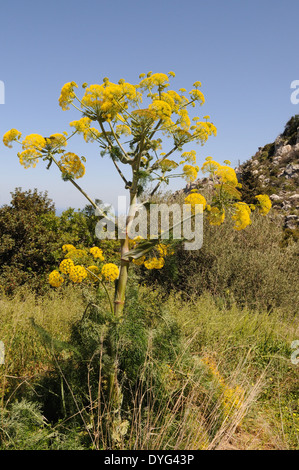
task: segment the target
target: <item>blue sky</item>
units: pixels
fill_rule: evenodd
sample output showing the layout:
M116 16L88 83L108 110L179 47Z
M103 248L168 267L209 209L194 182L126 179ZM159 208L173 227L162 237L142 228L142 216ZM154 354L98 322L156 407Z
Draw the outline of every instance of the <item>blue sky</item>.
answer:
M0 8L1 19L0 34L0 80L5 84L5 104L0 104L0 136L13 127L24 134L37 133L45 136L69 129L69 121L80 118L77 110L63 112L57 103L62 85L73 80L78 83L101 83L105 76L116 83L121 77L132 83L137 83L139 74L148 71L167 73L171 70L177 74L170 86L174 89L184 88L190 90L194 81L200 80L206 101L199 115L209 114L218 131L217 138L212 137L204 147L196 146L199 166L209 154L220 163L227 158L235 165L248 159L263 145L274 140L291 116L299 113L299 106L291 103L291 82L299 79L298 47L299 41L299 0L244 0L208 1L194 0L109 1L95 0L53 0L49 3L32 0L1 1ZM16 145L12 150L3 146L1 137L0 150L1 171L0 178L0 206L10 202L10 192L16 188L46 190L58 209L68 207L83 208L86 202L70 183L63 183L56 169L46 170L44 162L40 162L35 169L24 169L18 162ZM100 158L97 146L76 138L68 149L87 157L87 172L81 184L93 198L100 198L115 205L117 196L126 193L121 188L121 182L110 161ZM181 179L173 185L173 189L185 186Z

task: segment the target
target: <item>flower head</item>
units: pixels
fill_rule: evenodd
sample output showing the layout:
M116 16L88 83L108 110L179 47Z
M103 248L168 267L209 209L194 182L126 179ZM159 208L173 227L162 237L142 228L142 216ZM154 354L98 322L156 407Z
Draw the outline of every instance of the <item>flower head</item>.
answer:
M21 138L21 134L18 130L14 129L12 129L10 130L4 134L3 139L3 141L4 145L10 148L12 148L12 147L11 143L20 139Z
M103 253L101 249L95 246L95 247L90 248L90 250L89 250L91 254L92 254L95 259L100 259L98 260L103 261L104 259Z
M101 273L105 281L106 280L112 282L116 280L118 278L119 274L119 270L117 266L115 264L111 263L106 263L102 268L102 269Z
M268 195L258 195L254 197L258 200L259 203L258 208L261 215L267 215L270 210L272 206L271 200L270 199Z
M70 105L73 101L75 97L74 88L78 88L78 86L74 81L66 83L63 87L62 86L61 93L59 99L59 104L64 111L70 109Z
M60 271L54 270L49 274L49 278L48 279L51 286L55 287L59 287L63 284L64 280L63 276L58 272Z

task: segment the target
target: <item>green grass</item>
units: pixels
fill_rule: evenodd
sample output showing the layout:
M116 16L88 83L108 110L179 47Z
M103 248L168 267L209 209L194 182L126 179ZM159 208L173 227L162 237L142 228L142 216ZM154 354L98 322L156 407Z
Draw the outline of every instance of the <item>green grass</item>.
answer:
M291 342L299 337L298 321L295 316L286 315L285 310L255 311L247 308L241 309L231 298L213 297L208 292L185 301L178 295L171 294L167 300L162 300L159 292L142 286L127 300L131 318L145 328L141 341L147 341L147 348L139 370L139 384L131 392L132 410L126 409L123 423L119 423L119 448L158 449L206 449L225 448L298 449L298 366L291 363ZM53 363L39 336L32 326L30 318L59 340L68 342L72 324L82 318L86 303L79 288L68 287L39 297L22 290L12 298L0 297L1 313L0 336L6 347L6 362L0 368L0 380L2 420L2 448L26 448L26 442L30 442L31 448L78 448L101 447L106 439L96 440L95 436L99 429L96 425L96 409L85 416L74 436L74 428L67 428L68 419L55 423L36 423L41 418L36 418L32 426L14 427L16 413L25 407L24 417L33 412L32 404L21 401L30 395L33 400L38 390L36 384L53 371ZM70 354L66 352L56 357L63 362ZM134 347L135 332L131 339L132 346L127 342L124 348ZM129 427L123 435L121 431L129 422ZM92 415L94 419L87 423L86 419ZM176 330L180 334L175 341ZM127 329L133 326L129 321Z

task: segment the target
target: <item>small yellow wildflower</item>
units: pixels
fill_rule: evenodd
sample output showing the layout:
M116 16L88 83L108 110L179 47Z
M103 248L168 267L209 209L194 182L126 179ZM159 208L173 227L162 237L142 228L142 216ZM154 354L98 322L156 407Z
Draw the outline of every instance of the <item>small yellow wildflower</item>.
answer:
M49 283L50 285L54 287L59 287L63 284L64 280L64 279L60 273L56 269L49 274L49 279L48 277Z
M118 278L119 274L119 270L117 266L115 264L111 263L106 263L102 268L102 269L101 273L104 279L111 282L115 281Z
M76 266L72 266L69 272L69 276L71 280L75 283L79 283L81 282L87 277L87 273L86 269L82 266L78 266L80 265Z
M65 135L57 133L56 134L52 134L50 137L46 138L45 137L46 145L47 147L56 150L57 148L64 147L67 145L67 140L65 136Z
M217 226L221 225L224 221L225 217L225 213L224 209L221 210L217 207L215 207L207 206L207 217L210 225Z
M59 268L62 273L65 274L69 274L71 270L71 269L74 265L74 262L70 259L64 259L60 264Z
M181 156L183 160L189 163L195 164L196 162L196 151L192 150L188 152L183 152Z
M92 254L95 259L100 259L98 260L103 261L104 259L103 253L101 249L95 246L95 247L90 248L90 250L89 250L91 254Z
M72 250L76 250L76 248L71 244L66 244L62 246L62 249L64 252L68 252Z
M154 269L161 269L164 265L164 258L161 257L159 258L154 257L147 260L144 262L144 266L149 270Z
M270 210L272 206L271 200L270 199L268 195L258 195L254 197L258 200L259 203L258 208L261 215L267 215Z

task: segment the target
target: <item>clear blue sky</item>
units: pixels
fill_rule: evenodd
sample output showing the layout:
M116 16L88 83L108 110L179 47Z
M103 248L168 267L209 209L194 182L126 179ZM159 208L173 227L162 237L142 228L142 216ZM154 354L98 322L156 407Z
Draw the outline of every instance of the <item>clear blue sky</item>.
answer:
M204 147L196 147L200 165L208 154L220 162L227 158L235 165L248 159L263 145L274 140L291 116L299 113L299 105L290 103L291 82L299 79L298 47L299 43L299 0L216 0L212 2L197 0L144 0L110 1L94 0L10 1L2 0L0 7L1 22L0 31L0 79L5 85L5 104L0 104L0 159L1 163L0 186L0 206L10 201L10 193L17 186L27 189L47 190L57 208L71 207L84 207L86 200L69 184L62 181L56 169L47 171L42 160L35 169L22 169L16 156L17 148L7 149L2 143L2 135L14 126L25 135L32 133L47 135L69 129L69 122L80 117L75 110L63 112L57 103L62 84L73 80L78 83L101 83L104 76L117 83L120 77L137 84L139 74L148 71L167 73L171 70L177 73L171 87L191 89L193 82L200 79L206 102L199 112L210 115L218 130L217 138L212 137ZM121 182L110 162L101 158L95 144L86 144L79 138L68 149L88 158L87 174L81 181L83 187L94 197L115 204ZM184 187L182 180L175 187Z

